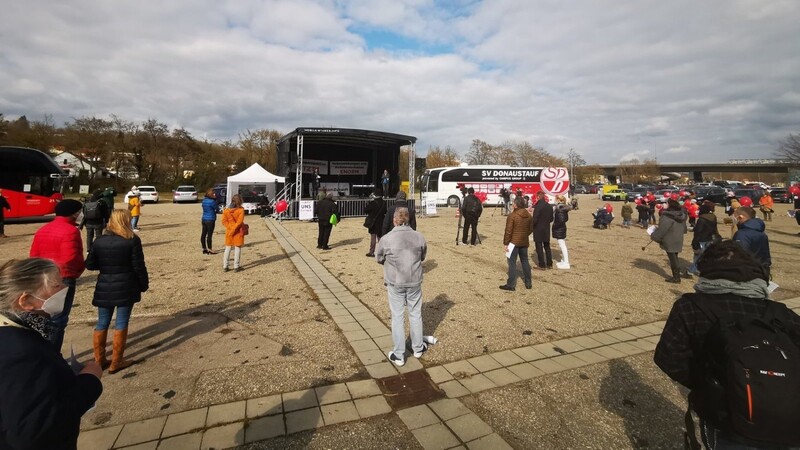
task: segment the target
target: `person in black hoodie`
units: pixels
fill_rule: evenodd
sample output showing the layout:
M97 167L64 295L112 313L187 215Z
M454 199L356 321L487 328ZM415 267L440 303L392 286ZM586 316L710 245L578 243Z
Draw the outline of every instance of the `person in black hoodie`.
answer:
M668 208L662 212L657 229L650 236L652 240L659 243L661 248L667 253L670 266L673 275L664 280L671 283L681 283L681 271L679 265L678 254L682 250L684 239L684 235L687 231L686 220L687 222L687 215L683 210L680 204L676 200L670 199L668 202Z
M90 409L102 393L102 369L93 361L72 367L64 359L57 348L47 340L48 334L55 331L49 324L48 317L57 314L63 307L67 287L62 283L59 269L53 261L41 257L9 261L0 268L0 368L0 449L76 449L82 415Z
M318 240L317 249L330 250L328 245L330 236L333 226L330 221L334 214L338 216L338 206L333 200L333 192L327 192L325 197L316 203L318 222Z
M474 188L470 187L468 189L462 205L462 214L464 218L464 223L462 239L462 243L466 245L470 227L472 231L470 245L475 245L477 236L477 225L483 209L481 202L474 194Z
M80 226L86 228L86 232L87 252L91 251L93 243L97 237L101 235L106 225L107 219L110 215L106 204L102 197L103 190L97 189L93 193L89 199L83 206L83 218Z
M149 278L144 258L141 240L134 232L130 224L130 211L115 209L112 214L105 234L96 240L92 250L88 255L86 262L87 269L99 271L92 304L98 308L98 321L94 331L93 344L95 361L104 368L108 367L111 374L133 365L133 361L128 361L123 358L128 332L128 325L133 305L141 300L141 294L149 289ZM110 365L106 358L106 341L108 329L115 309L116 313L115 329L113 339L113 353Z
M415 209L410 205L406 199L406 193L403 191L397 191L396 198L394 205L390 206L383 221L382 232L384 236L394 228L393 219L395 209L399 207L407 208L409 212L409 220L408 224L411 228L411 229L416 231L417 226L415 214Z
M538 264L534 267L539 270L552 269L553 267L552 255L550 245L550 225L554 220L553 206L546 201L544 191L539 191L536 196L537 200L533 208L532 221L533 234Z
M370 234L370 245L369 252L365 255L368 257L374 257L375 248L377 243L383 235L383 224L387 211L387 206L385 201L382 197L382 190L377 188L373 191L373 198L371 202L367 204L364 211L366 215L364 225L368 230Z
M718 230L717 223L717 218L714 212L715 206L713 202L705 201L700 205L699 212L699 216L693 231L692 248L694 253L693 262L688 271L690 274L699 275L697 268L697 261L707 247L715 241L721 240Z

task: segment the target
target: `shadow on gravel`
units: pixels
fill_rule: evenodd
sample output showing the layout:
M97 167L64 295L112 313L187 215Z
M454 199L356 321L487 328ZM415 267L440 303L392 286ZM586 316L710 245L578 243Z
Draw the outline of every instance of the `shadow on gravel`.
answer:
M165 224L161 224L157 225L151 224L149 225L145 223L141 226L143 227L145 231L150 230L168 229L169 228L182 227L185 225L181 223Z
M666 254L664 254L664 260L663 265L658 264L651 261L646 260L639 258L633 260L632 263L633 267L644 269L663 277L671 276L671 274L667 272L666 267L668 267L668 262Z
M361 237L363 238L355 238L343 240L336 243L337 246L343 246L354 245L360 243L365 238Z
M620 417L624 422L625 431L633 449L650 448L666 449L671 448L683 448L683 418L684 412L642 380L641 376L626 361L617 359L609 362L610 374L601 382L599 398L602 407Z
M423 304L422 310L423 326L424 333L430 335L435 335L435 332L439 325L445 318L449 310L455 303L445 294L439 294L431 301Z
M242 266L244 268L252 268L260 265L282 260L287 258L286 254L280 253L251 262Z
M262 299L250 302L238 301L239 296L235 296L218 303L197 306L180 312L166 318L162 321L142 328L137 328L136 317L132 317L130 327L131 331L128 338L125 355L131 359L142 360L147 359L174 348L194 337L211 332L217 328L225 325L230 321L247 321L247 316L258 309L266 299ZM76 356L80 358L92 355L92 348ZM113 333L113 328L109 330L108 347L109 356L111 350L110 346Z
M171 241L163 241L144 243L143 242L142 247L151 247L169 244L177 241L173 240L169 240Z
M438 265L435 260L431 259L427 260L425 260L422 265L424 275L425 274L426 274L438 267Z

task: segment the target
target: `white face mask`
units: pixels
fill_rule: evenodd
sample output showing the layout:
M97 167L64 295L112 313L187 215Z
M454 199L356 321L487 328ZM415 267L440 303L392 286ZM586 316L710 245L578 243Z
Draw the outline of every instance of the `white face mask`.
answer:
M44 300L41 310L48 314L51 318L59 314L63 311L66 297L69 288L65 287L54 294L46 300L41 298L34 295L37 299Z

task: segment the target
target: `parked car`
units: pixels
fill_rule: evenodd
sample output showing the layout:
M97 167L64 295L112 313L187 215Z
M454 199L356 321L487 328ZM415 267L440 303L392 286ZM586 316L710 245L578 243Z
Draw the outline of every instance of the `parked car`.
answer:
M698 202L701 202L707 200L717 204L722 204L726 202L727 192L724 188L716 186L711 187L697 188L695 192L696 198Z
M748 197L752 200L753 206L758 206L760 199L763 195L763 191L759 189L734 189L734 195L741 201L742 197Z
M589 193L589 191L585 185L575 185L574 188L574 194L584 194Z
M152 203L159 203L159 195L157 190L155 186L145 186L139 186L138 189L140 193L140 201L143 203L151 202ZM124 202L127 204L129 200L129 196L127 192L124 198Z
M620 189L614 189L609 191L602 195L602 200L609 200L620 201L625 200L628 196L628 192L624 190Z
M217 213L221 214L225 208L225 204L227 192L227 184L217 184L212 188L215 195Z
M780 203L792 203L792 198L787 189L780 188L776 188L771 190L771 194L775 202Z
M197 202L198 198L198 194L197 190L195 186L187 185L181 185L176 188L173 192L173 203L184 202Z

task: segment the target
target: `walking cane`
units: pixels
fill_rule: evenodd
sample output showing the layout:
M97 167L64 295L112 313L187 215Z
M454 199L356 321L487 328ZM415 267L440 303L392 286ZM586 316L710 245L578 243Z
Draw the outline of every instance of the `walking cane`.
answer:
M645 246L642 246L642 251L645 251L648 246L655 241L650 240L652 241L648 242Z

